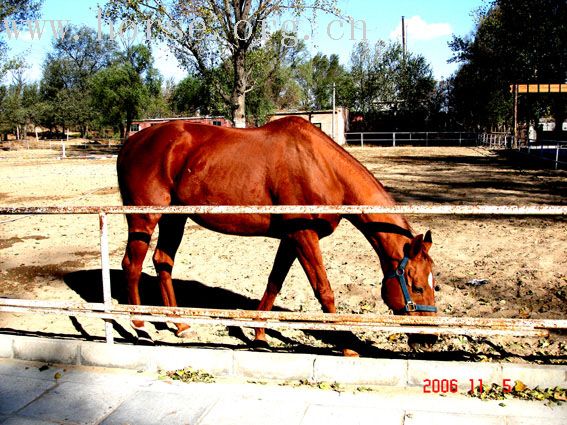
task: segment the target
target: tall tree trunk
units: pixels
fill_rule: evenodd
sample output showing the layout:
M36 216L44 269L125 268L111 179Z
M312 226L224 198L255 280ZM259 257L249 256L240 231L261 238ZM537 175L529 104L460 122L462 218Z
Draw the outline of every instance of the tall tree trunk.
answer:
M246 96L247 80L245 65L245 58L246 52L243 50L239 50L235 53L234 68L234 87L231 99L231 106L234 125L238 128L246 128L245 100Z
M246 128L245 102L245 97L246 97L245 93L239 94L235 92L232 99L233 109L233 121L236 128Z

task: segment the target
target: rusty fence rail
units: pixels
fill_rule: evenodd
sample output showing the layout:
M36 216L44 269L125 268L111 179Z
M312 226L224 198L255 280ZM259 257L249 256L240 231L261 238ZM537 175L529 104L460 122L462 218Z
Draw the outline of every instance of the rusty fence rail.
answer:
M0 215L49 214L185 214L281 214L387 214L474 215L567 215L567 205L536 205L518 206L496 205L402 205L384 206L362 205L318 205L305 206L301 205L247 206L205 205L201 206L69 206L21 207L0 206Z
M110 260L108 244L108 214L244 214L419 214L442 215L502 215L567 216L567 206L534 206L422 205L371 206L171 206L167 207L145 206L111 206L97 207L85 206L63 207L0 207L0 215L87 214L98 214L100 222L100 243L103 295L103 303L81 303L62 301L52 301L0 299L0 312L53 314L83 317L96 317L104 320L106 341L113 344L112 320L122 319L141 320L152 322L175 322L193 324L213 324L231 326L302 329L307 330L354 330L425 334L429 333L478 336L483 335L547 336L550 330L567 330L567 320L533 319L471 318L419 316L409 316L306 313L302 312L267 312L236 310L226 310L120 305L112 303L110 279Z

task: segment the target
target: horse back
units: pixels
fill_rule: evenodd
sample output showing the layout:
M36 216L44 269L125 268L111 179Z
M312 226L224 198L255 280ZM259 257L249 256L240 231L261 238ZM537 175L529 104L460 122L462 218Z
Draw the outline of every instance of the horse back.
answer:
M284 204L328 204L341 202L341 189L330 157L336 154L323 133L301 118L288 118L275 121L257 129L231 129L176 121L162 124L143 131L131 137L124 146L118 158L118 173L122 195L125 203L148 203L160 205L167 205L173 202L183 204L238 204L261 205Z

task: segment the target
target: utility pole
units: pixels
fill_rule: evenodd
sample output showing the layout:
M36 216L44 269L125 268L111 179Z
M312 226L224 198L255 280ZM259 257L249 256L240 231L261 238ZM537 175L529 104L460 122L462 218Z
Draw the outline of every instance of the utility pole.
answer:
M405 24L405 16L402 16L402 39L403 53L403 57L405 63L407 51L406 29Z
M336 85L337 84L333 83L332 106L332 138L335 142L335 123L336 117L335 119L336 103Z
M514 135L513 146L511 147L515 148L519 147L519 140L518 119L518 85L514 83L513 87L514 97ZM529 146L529 141L528 143L528 148Z

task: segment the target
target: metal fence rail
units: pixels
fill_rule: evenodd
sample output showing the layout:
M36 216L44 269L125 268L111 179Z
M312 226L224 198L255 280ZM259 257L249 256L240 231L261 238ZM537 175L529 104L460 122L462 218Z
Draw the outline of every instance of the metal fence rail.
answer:
M243 206L211 205L199 205L197 206L68 206L22 207L0 206L0 215L51 214L189 214L342 214L346 215L359 214L400 214L463 215L567 215L567 205L536 205L518 206L496 205L397 205L387 206L365 205L317 205L305 206L301 205Z
M517 150L521 153L529 155L536 158L541 161L546 161L553 162L555 170L559 169L559 165L566 165L567 161L562 158L567 156L567 141L528 140L525 146L520 146Z
M138 214L143 213L166 214L384 214L475 215L549 215L562 216L567 215L567 206L491 206L407 205L385 206L299 206L171 206L167 207L145 206L128 207L118 206L93 207L87 206L65 207L18 207L0 206L0 215L27 214L98 214L100 226L100 243L103 293L103 303L78 303L55 301L0 299L0 312L52 314L75 316L97 317L105 320L105 334L107 343L113 343L112 320L123 319L141 320L153 322L169 322L215 324L233 326L322 330L366 330L426 334L430 333L476 335L513 335L546 336L550 330L567 329L567 320L501 319L437 317L389 316L367 315L278 312L174 308L146 306L114 305L111 296L107 214Z
M478 135L478 145L485 147L489 149L506 149L511 147L514 139L513 135L505 132L493 132L491 133L483 133Z
M477 134L475 133L454 131L456 132L350 132L346 133L346 141L348 145L358 144L363 148L365 144L370 145L379 145L396 147L401 145L440 146L450 146L475 145L477 141Z
M179 307L175 308L148 306L114 305L110 312L104 303L77 303L61 301L47 301L0 299L0 311L15 313L59 314L63 312L69 315L101 318L107 320L140 320L154 322L176 322L180 323L237 326L256 328L261 327L312 330L353 330L424 334L439 333L457 335L471 335L548 336L550 330L563 329L567 328L567 320L530 319L474 318L417 316L402 316L366 314L338 314L295 312L277 312L184 308Z

